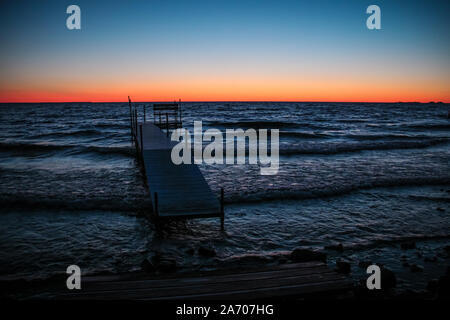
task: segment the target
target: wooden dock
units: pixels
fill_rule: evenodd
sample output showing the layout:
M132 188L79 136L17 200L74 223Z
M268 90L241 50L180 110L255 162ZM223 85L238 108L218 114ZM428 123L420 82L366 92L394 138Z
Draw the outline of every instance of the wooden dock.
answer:
M67 289L54 297L61 299L99 299L103 300L116 299L163 300L229 300L277 298L291 298L321 296L332 296L339 293L344 293L350 290L352 286L349 278L329 269L324 262L305 262L307 263L286 264L250 271L244 271L222 274L211 272L194 276L183 275L140 279L120 276L86 277L82 278L81 290L68 291Z
M140 117L137 109L129 100L130 108L130 120L131 132L136 149L137 155L145 172L146 179L152 201L153 211L159 219L198 218L221 217L221 230L224 226L223 189L221 193L221 201L213 194L196 163L175 165L171 159L171 149L177 142L170 141L170 129L181 128L181 112L177 104L162 104L154 105L153 121L147 121L147 113L144 105Z

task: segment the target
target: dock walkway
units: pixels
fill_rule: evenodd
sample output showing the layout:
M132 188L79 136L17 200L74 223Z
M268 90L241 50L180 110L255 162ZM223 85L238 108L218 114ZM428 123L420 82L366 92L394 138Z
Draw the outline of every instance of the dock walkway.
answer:
M137 152L143 167L152 201L153 211L161 219L220 217L222 230L224 217L223 206L223 190L221 194L221 200L213 194L196 163L175 165L171 159L171 149L177 142L171 141L168 132L164 132L157 124L147 121L144 115L139 122L137 110L132 115L130 102L130 112L132 120L132 132Z

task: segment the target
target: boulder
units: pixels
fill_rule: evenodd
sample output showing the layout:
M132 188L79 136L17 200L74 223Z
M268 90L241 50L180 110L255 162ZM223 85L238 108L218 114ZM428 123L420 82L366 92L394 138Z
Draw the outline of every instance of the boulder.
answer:
M434 294L435 293L436 293L439 287L439 280L437 279L433 279L429 281L426 288L427 288L428 291Z
M425 257L424 260L426 262L435 262L437 261L437 257L435 256L431 257Z
M307 249L303 249L297 248L292 251L290 255L290 259L294 262L302 262L317 261L321 261L326 262L326 254L321 252Z
M157 265L163 257L163 255L159 252L155 251L151 258L151 263L152 261L153 265Z
M156 269L152 262L147 259L144 259L141 264L141 270L147 273L151 273L156 271Z
M349 262L342 260L337 260L336 263L336 267L337 267L336 271L339 273L347 274L350 273L351 269L351 266Z
M449 298L450 296L450 275L448 274L446 274L439 279L438 292L439 297L444 298Z
M396 286L397 281L394 272L384 267L383 267L380 269L381 273L381 286L382 290L388 290L392 288L395 288Z
M170 273L175 272L177 268L177 264L175 259L169 258L162 258L158 263L156 266L156 268L159 272L166 273Z
M336 245L331 245L323 247L327 250L332 250L340 252L343 252L344 251L344 247L343 247L342 243L340 243Z
M419 265L415 264L411 264L413 265L410 265L410 268L411 272L423 272L423 267Z
M177 267L176 261L175 259L168 256L166 256L159 252L155 252L151 259L152 264L158 272L169 273L176 271Z
M202 246L198 248L198 253L200 256L209 257L214 257L216 256L216 252L214 248L203 246Z
M358 264L359 267L365 269L366 269L371 265L373 264L372 261L368 261L364 260L362 262L361 260Z

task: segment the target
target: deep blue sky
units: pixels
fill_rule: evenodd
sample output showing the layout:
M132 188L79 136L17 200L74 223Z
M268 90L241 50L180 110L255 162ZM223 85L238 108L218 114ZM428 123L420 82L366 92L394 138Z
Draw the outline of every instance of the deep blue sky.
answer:
M2 74L0 81L0 100L83 100L117 100L127 92L141 99L171 99L179 97L189 100L362 100L450 100L450 42L449 38L450 24L450 1L269 1L140 1L45 1L6 0L1 2L0 33L2 48L0 55ZM69 32L66 27L66 9L72 3L81 7L82 30ZM372 3L381 7L382 30L372 31L366 28L366 9Z

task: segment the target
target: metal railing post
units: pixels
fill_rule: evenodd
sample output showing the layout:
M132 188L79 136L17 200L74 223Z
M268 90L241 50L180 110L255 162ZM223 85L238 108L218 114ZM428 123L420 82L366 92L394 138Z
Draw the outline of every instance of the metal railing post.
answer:
M221 194L220 203L220 207L221 213L220 211L221 217L221 231L225 230L224 229L224 190L225 189L221 188Z
M166 135L168 138L169 134L169 126L168 117L168 113L166 113Z
M154 198L155 202L154 204L155 210L156 215L159 215L158 200L158 195L156 191L154 194Z
M139 125L140 135L140 149L141 161L143 158L143 139L142 128L142 124Z

